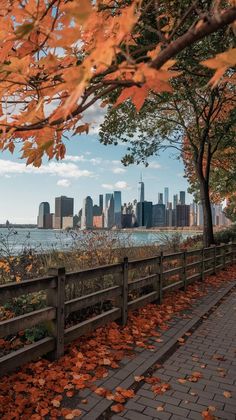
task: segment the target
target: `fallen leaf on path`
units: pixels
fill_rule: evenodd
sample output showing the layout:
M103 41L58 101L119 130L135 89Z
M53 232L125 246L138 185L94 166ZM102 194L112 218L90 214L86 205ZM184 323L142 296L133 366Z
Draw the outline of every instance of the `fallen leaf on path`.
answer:
M116 413L119 413L123 411L124 410L124 406L121 404L115 404L117 405L113 405L111 408L111 412L112 411Z
M231 398L232 396L231 392L227 391L224 391L223 394L225 398Z

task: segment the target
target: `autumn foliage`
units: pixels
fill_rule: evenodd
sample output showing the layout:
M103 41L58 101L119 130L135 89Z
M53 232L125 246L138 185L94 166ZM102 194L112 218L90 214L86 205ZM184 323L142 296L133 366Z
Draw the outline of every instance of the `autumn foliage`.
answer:
M210 286L219 287L227 280L235 280L235 266L229 269L215 276L208 277L204 283L196 283L189 286L186 293L180 291L168 294L161 305L150 304L134 313L130 314L127 326L123 328L115 323L111 323L107 326L97 329L90 337L83 337L69 345L64 356L57 361L51 362L46 359L27 364L18 372L0 379L0 415L2 419L7 420L18 418L42 419L48 416L52 419L62 416L67 419L73 418L80 415L80 410L70 409L70 398L76 396L77 401L86 404L87 400L80 396L80 391L88 388L100 396L114 402L111 409L114 413L123 411L124 403L135 395L134 390L118 387L112 392L104 387L95 385L97 380L107 378L109 369L118 369L124 357L134 358L134 350L136 346L148 349L151 353L154 348L149 342L150 337L154 338L157 344L162 342L161 333L169 328L168 321L183 310L189 308L198 299L205 294ZM170 385L162 382L157 376L134 376L134 383L146 382L150 384L154 395L162 394L169 390ZM201 373L193 372L191 376L178 380L196 382L201 379ZM184 339L180 337L179 344L183 344ZM224 397L229 398L230 394Z
M175 58L187 47L212 33L228 26L230 31L235 29L236 9L235 0L213 2L212 6L201 6L201 2L186 1L181 8L178 1L149 2L138 0L116 2L112 0L106 0L94 2L89 0L2 0L0 16L0 95L1 99L0 120L0 149L14 151L16 140L22 143L22 156L28 164L32 163L36 166L40 166L43 154L60 159L65 156L64 132L69 129L75 134L89 131L89 121L83 121L84 112L96 102L105 105L109 94L121 90L116 105L130 98L139 111L150 93L172 92L173 87L170 81L182 73L175 68ZM203 61L202 65L213 70L214 75L210 82L214 87L225 73L236 64L235 48L231 48L227 51ZM153 42L145 38L145 32L152 22L155 21Z

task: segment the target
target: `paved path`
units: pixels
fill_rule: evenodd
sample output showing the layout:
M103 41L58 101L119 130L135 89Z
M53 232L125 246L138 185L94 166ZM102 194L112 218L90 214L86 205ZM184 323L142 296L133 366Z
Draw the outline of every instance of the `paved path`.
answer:
M205 318L202 324L196 328L192 335L188 337L186 342L175 351L164 363L162 367L154 372L153 376L159 377L164 382L168 382L172 388L163 395L155 395L151 389L152 385L143 384L137 392L135 397L127 402L125 406L125 411L118 415L111 415L112 420L120 420L124 419L135 420L146 420L161 419L165 420L202 419L202 411L207 410L218 419L236 420L236 293L235 289L224 298L220 305L211 312L210 316ZM202 376L196 382L192 382L187 379L192 376L194 372L200 372ZM181 384L177 379L181 379Z
M190 309L183 311L168 322L170 328L161 332L161 342L156 342L156 337L150 337L149 343L153 346L153 350L137 347L134 351L134 358L127 357L121 361L119 369L110 369L108 377L96 382L96 386L100 386L115 393L117 386L127 389L134 389L136 396L128 401L123 412L116 415L110 410L114 402L100 396L88 389L82 390L69 399L65 398L64 405L82 410L80 418L84 420L115 420L128 419L133 420L168 419L175 420L188 418L201 419L201 411L206 407L210 406L218 408L218 414L222 415L221 419L236 420L236 414L232 411L236 404L235 395L227 399L223 395L223 391L231 391L230 387L234 387L233 374L236 378L235 369L236 358L234 359L236 347L235 339L236 313L235 291L236 281L230 281L219 288L203 285L208 291L207 295L197 299ZM161 397L155 397L149 385L144 382L135 382L135 376L147 376L152 374L157 363L164 363L164 367L153 374L165 382L170 382L172 388ZM180 384L176 379L185 377L192 371L202 371L204 376L196 383L190 383ZM188 338L185 345L178 349L178 339L183 336ZM225 361L211 358L214 353L225 356ZM163 407L161 412L157 410L158 405ZM195 330L194 334L189 336L188 332ZM206 322L199 326L205 317ZM213 309L212 316L208 317ZM229 367L235 370L229 371ZM86 405L82 402L86 399Z

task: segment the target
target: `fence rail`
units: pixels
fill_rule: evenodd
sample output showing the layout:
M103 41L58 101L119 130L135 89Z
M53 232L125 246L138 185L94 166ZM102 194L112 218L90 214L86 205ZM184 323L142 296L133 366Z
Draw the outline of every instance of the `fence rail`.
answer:
M141 260L128 261L127 257L120 263L65 274L65 269L61 268L46 277L23 281L19 283L9 283L5 285L0 285L0 303L4 304L10 299L36 292L43 291L47 294L47 307L37 310L0 322L0 338L8 337L21 331L43 323L50 324L50 335L32 344L27 345L0 358L0 375L3 375L26 363L50 352L52 358L58 358L64 354L64 346L82 335L87 334L111 321L120 320L123 325L127 323L128 310L135 310L147 304L155 301L161 303L164 292L179 289L186 289L187 285L196 280L204 280L205 275L214 274L219 270L235 262L236 244L230 244L215 246L208 248L174 253L165 255L161 252L159 255ZM92 279L98 282L107 276L112 284L108 287L104 287L100 290L67 300L65 290L78 282L87 282ZM66 328L66 319L72 313L109 301L110 306L106 311Z

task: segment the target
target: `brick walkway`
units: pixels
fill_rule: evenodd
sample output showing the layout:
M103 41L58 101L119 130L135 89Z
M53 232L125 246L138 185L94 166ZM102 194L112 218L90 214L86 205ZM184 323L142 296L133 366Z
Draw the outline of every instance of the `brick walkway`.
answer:
M192 308L171 319L168 330L162 332L161 338L163 342L157 342L155 337L150 337L150 342L155 348L151 350L136 347L134 359L126 358L121 361L119 369L111 369L107 378L100 381L96 381L96 385L112 391L119 386L126 389L134 389L136 395L125 404L125 409L122 413L115 415L110 409L114 402L97 395L88 389L79 391L74 397L69 399L65 398L65 406L72 408L79 408L82 412L80 418L84 420L120 420L124 419L134 420L166 419L177 420L188 418L193 419L202 419L201 412L209 406L217 408L214 414L220 419L236 420L236 385L233 381L236 376L236 358L234 359L236 347L236 294L235 290L236 282L230 281L219 289L209 286L208 294L196 301ZM151 386L143 382L135 382L135 376L150 375L150 373L171 384L171 390L166 392L163 396L156 396L151 390ZM180 385L178 378L183 379L195 371L202 372L203 376L197 383L187 382ZM183 346L178 347L178 339L183 336L188 339ZM232 398L225 398L223 391L232 392ZM163 367L157 371L153 369L157 363L162 363ZM190 337L188 331L194 331ZM86 405L82 402L86 398ZM161 411L156 410L161 406Z
M162 367L154 372L153 376L157 376L164 382L169 382L172 388L163 395L155 395L151 390L151 385L144 383L137 392L135 397L127 402L125 406L126 410L120 414L111 416L112 420L120 420L124 419L135 420L144 420L161 419L165 420L202 419L201 412L208 409L217 419L236 420L236 293L235 289L224 298L222 302L202 323L187 340L185 344L179 347L164 363ZM196 371L203 375L197 382L190 382L188 379ZM182 384L178 382L178 378L185 380Z

